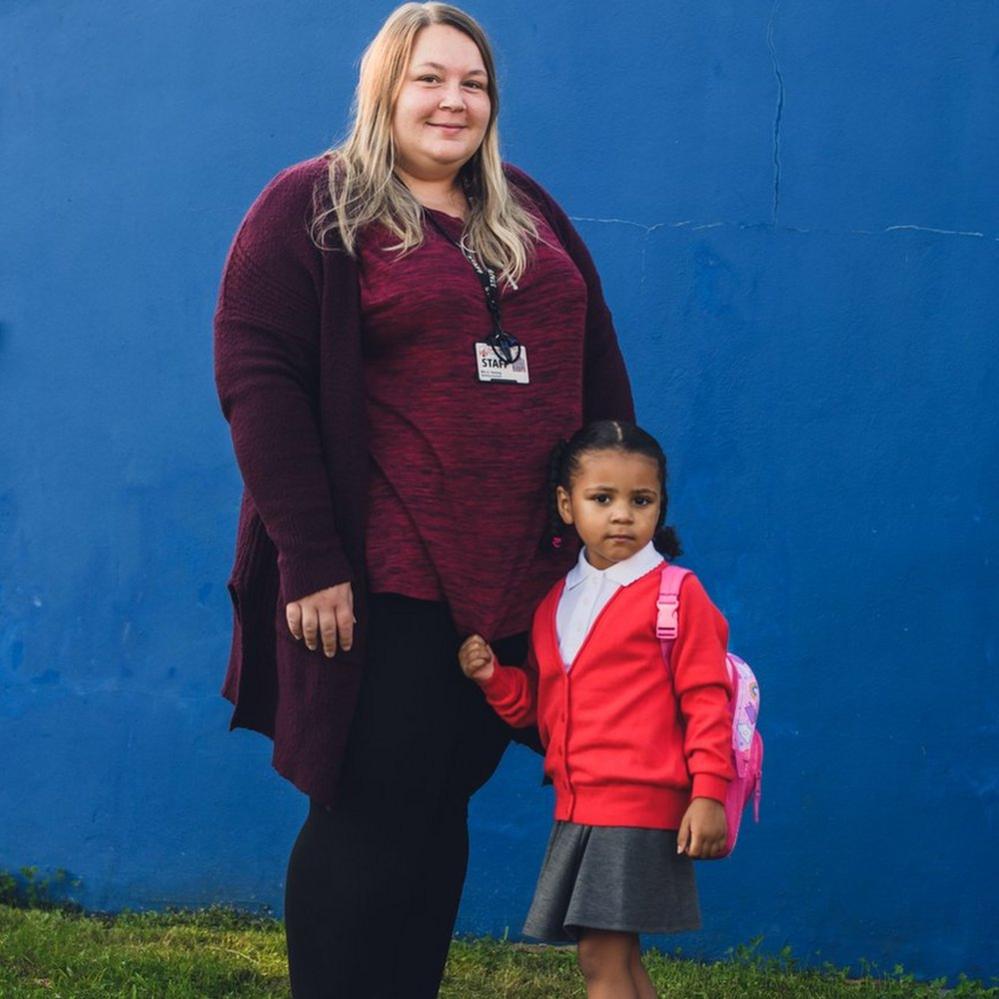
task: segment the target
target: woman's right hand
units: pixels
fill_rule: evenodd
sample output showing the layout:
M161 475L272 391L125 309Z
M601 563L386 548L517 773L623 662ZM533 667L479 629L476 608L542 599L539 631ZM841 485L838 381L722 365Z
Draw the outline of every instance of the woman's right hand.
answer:
M348 652L353 644L353 632L356 621L353 611L353 598L351 582L347 581L321 590L286 605L286 617L290 633L297 640L303 640L310 650L316 650L320 643L327 658L332 658L339 647Z

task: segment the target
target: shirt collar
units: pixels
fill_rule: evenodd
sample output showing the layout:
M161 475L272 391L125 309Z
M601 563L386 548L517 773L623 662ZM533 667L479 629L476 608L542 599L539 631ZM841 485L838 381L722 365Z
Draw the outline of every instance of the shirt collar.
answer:
M621 586L629 585L663 562L663 558L651 541L640 550L628 558L611 566L605 570L600 570L591 565L585 557L585 548L581 549L576 564L566 576L566 589L572 589L590 578L603 577L609 581Z

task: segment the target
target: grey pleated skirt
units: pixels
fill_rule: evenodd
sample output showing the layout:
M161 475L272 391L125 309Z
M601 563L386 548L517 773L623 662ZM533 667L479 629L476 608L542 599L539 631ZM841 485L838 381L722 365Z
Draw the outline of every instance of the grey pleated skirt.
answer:
M525 935L548 941L578 941L580 929L589 928L642 933L671 933L699 929L701 925L693 862L688 856L676 854L677 831L629 827L591 826L557 820L553 828L529 913L522 931Z

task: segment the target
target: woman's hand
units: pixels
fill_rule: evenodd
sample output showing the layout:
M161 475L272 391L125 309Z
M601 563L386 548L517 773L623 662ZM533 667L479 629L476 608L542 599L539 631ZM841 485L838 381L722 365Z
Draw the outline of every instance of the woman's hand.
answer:
M295 639L303 639L310 650L315 650L321 641L324 654L331 659L339 648L349 652L353 642L354 618L352 587L349 581L316 592L286 605L286 615L289 631Z
M494 655L492 649L480 635L471 635L461 646L458 654L459 662L464 673L467 677L478 682L484 682L491 678L494 671Z
M727 836L727 823L723 804L713 799L699 797L692 800L683 817L678 835L677 853L685 853L693 859L708 859L719 856L723 853Z

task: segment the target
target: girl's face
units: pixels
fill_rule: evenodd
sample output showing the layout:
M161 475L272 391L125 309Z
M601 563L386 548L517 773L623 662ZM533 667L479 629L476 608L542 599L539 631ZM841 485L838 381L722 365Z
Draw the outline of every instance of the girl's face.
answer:
M479 49L471 38L452 26L436 24L424 28L418 33L393 113L392 131L396 149L396 163L404 173L422 180L434 180L453 175L479 149L489 122L491 103L487 88L487 76Z
M635 554L653 538L658 524L662 498L657 461L645 455L611 449L585 452L579 457L578 469L572 478L570 491L557 487L558 510L563 521L574 526L585 546L588 561L597 569L604 569Z

